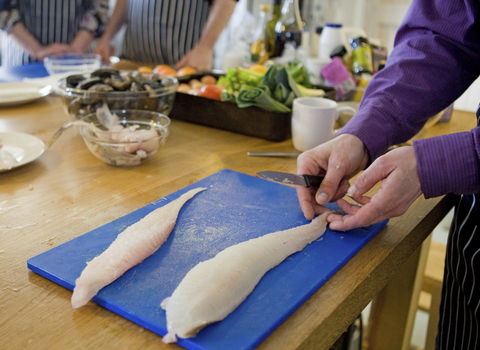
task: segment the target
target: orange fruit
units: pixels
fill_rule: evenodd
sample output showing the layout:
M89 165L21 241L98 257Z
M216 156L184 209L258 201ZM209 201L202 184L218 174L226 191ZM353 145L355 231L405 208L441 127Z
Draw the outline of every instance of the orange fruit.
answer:
M177 72L177 76L179 77L189 75L194 74L198 71L195 68L186 66L188 67L183 67L178 70Z
M142 66L137 69L139 73L151 73L153 72L152 68L144 66Z
M153 73L167 75L175 77L177 76L177 74L176 70L165 64L160 64L162 65L158 65L153 69Z

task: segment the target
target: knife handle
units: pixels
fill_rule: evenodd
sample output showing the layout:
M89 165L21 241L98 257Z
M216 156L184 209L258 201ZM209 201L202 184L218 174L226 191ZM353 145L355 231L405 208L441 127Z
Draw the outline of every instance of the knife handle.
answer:
M319 188L322 181L323 181L324 177L319 176L307 175L303 175L304 179L305 179L306 187L311 187L311 186Z

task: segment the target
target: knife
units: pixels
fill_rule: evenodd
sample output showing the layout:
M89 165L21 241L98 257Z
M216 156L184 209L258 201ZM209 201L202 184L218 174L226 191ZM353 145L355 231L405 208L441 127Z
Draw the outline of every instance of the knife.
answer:
M308 175L301 175L281 172L271 171L262 171L257 173L258 176L264 179L271 181L276 182L293 185L297 185L307 187L319 187L321 183L324 178L320 176Z

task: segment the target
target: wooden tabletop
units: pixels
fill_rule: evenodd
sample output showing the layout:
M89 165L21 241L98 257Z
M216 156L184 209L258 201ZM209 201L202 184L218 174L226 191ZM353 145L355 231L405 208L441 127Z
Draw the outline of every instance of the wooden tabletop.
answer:
M226 168L249 174L262 170L296 172L296 160L287 158L248 157L247 151L294 151L291 140L277 143L174 120L165 146L154 159L140 166L129 168L119 168L106 165L92 155L73 129L69 130L37 160L11 171L0 173L0 344L5 349L180 349L178 345L166 345L161 341L161 337L93 303L74 311L70 304L71 292L27 269L27 259L112 221L218 171ZM260 345L258 349L327 349L375 296L441 220L452 206L448 198L425 199L419 198L405 215L392 219L386 227L299 309ZM15 131L27 133L38 137L46 143L54 133L68 118L58 97L49 96L34 103L16 107L0 109L0 132ZM451 122L434 126L422 133L422 137L474 128L475 120L472 113L456 112Z

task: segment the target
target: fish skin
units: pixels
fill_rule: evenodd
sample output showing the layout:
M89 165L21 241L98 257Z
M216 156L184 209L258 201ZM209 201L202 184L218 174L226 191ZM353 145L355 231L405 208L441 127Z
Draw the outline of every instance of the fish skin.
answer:
M162 338L165 343L177 342L177 337L184 338L193 337L206 325L222 320L247 298L266 272L276 266L293 253L300 251L307 245L322 236L326 229L327 222L326 217L333 212L329 211L317 217L308 224L282 231L275 232L231 246L218 253L214 258L201 262L191 269L173 292L171 296L162 301L161 306L166 311L167 327L168 333Z
M75 309L84 305L96 295L100 289L111 283L126 272L127 270L136 265L154 253L165 241L169 236L175 225L180 210L187 201L200 192L206 190L206 188L196 188L185 193L175 200L153 211L137 222L130 226L120 233L108 248L101 254L90 261L82 272L80 276L75 282L75 286L71 300L72 306Z

